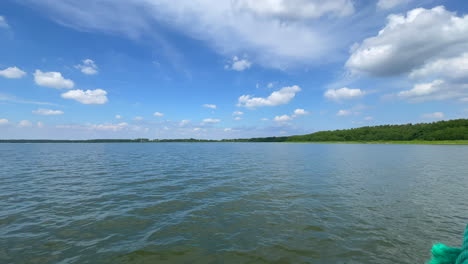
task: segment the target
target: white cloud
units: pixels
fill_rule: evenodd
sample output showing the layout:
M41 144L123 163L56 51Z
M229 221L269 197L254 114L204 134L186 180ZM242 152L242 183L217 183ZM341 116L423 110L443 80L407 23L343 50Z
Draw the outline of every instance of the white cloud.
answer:
M71 89L75 86L73 81L69 79L65 79L60 72L43 72L39 70L35 70L34 77L36 84L47 87L59 89L65 88L67 89Z
M409 76L412 78L425 78L429 77L434 78L445 78L454 80L459 79L468 79L468 51L459 56L448 58L442 58L431 62L426 64L422 67L418 69L412 71Z
M0 16L0 28L9 28L9 25L6 20L4 16Z
M284 114L286 115L276 116L275 116L274 120L278 122L284 122L289 121L293 119L291 116Z
M139 116L138 116L133 119L136 121L140 121L144 120L144 118Z
M86 59L82 61L82 64L76 65L75 68L80 69L82 73L86 74L87 75L94 75L98 73L98 68L94 61L90 59Z
M309 112L308 112L303 109L295 109L292 115L287 115L275 116L274 121L281 122L283 122L290 121L301 116L309 114ZM266 119L261 119L265 121L269 119L264 118Z
M413 88L409 90L405 90L398 93L397 95L399 98L408 100L412 102L417 102L432 101L452 99L460 99L464 97L468 96L468 84L449 83L443 80L435 80L428 83L423 83L415 84Z
M370 121L374 119L372 116L367 116L363 119L366 121Z
M288 87L284 87L281 89L272 93L271 95L266 98L257 97L253 97L250 95L243 95L239 97L237 105L243 107L252 108L264 106L275 106L289 103L301 89L298 85Z
M79 89L77 90L72 90L62 94L61 96L66 99L72 99L77 101L83 104L104 104L108 102L107 93L106 91L101 89L92 90L88 90L84 91Z
M43 109L40 109L32 111L32 113L39 115L60 115L64 114L64 112L60 110Z
M198 128L194 128L193 131L197 132L202 130L203 129L196 127Z
M179 125L180 127L184 127L191 123L191 121L189 120L184 120L180 121Z
M242 118L238 116L237 116L233 119L237 121L242 120Z
M328 99L336 101L340 101L345 100L357 98L362 97L366 93L359 89L352 89L345 87L344 88L336 89L328 89L324 94L324 96Z
M27 120L23 120L19 122L18 127L24 128L27 127L31 127L32 125L31 121Z
M445 117L444 113L440 112L436 112L432 113L424 114L421 116L426 119L443 119Z
M270 119L266 118L261 118L261 121L268 121Z
M267 88L271 89L272 88L274 87L274 83L271 82L267 84Z
M202 123L205 124L215 124L220 122L222 120L218 119L217 119L208 118L204 119Z
M401 91L398 95L401 97L407 98L414 97L420 97L432 95L437 92L441 90L441 86L446 83L442 80L436 80L430 83L426 83L416 84L411 90Z
M57 125L56 128L61 129L86 130L84 131L108 131L115 132L124 130L141 131L145 131L145 129L141 127L137 126L129 126L129 124L124 122L116 124L111 123L97 124L75 125Z
M294 115L296 116L305 115L306 115L310 112L308 112L303 109L297 109L294 111Z
M122 116L120 115L115 115L115 118L118 119L122 119Z
M361 44L356 44L352 49L352 53L345 65L353 72L360 72L375 76L392 76L407 73L435 60L455 56L462 53L468 49L468 16L457 16L455 13L447 11L442 5L431 9L418 8L407 12L405 16L401 14L388 16L386 26L379 32L377 36L365 39Z
M36 125L38 128L42 128L46 125L44 123L39 121L39 122L36 123Z
M122 122L123 123L115 124L102 124L92 125L88 128L91 129L97 130L112 131L119 131L127 127L128 125L128 123Z
M225 69L231 69L237 71L243 71L250 68L252 64L250 61L245 58L244 59L240 59L236 56L234 56L231 61L230 65L225 65Z
M46 105L57 105L52 103L47 102L43 102L30 100L27 100L4 94L1 94L0 92L0 102L2 101L14 103L23 104L27 104Z
M212 104L204 104L203 107L214 109L218 108L217 107L216 105Z
M225 128L224 131L227 132L231 132L234 130L231 128Z
M6 78L15 79L21 78L25 76L26 74L27 73L23 71L15 66L16 67L10 67L3 70L0 70L0 76L2 76Z
M235 116L239 116L244 114L244 112L240 111L237 111L233 112L234 117Z
M9 124L9 120L4 118L3 118L1 119L0 120L0 125L5 125Z
M153 115L153 116L158 117L163 117L164 115L164 114L159 112L155 112Z
M353 114L353 112L349 110L339 110L336 115L339 116L348 116L352 114Z
M353 14L354 10L353 2L349 0L319 1L321 0L235 0L234 3L236 8L250 11L261 16L269 16L279 18L294 19L314 19L329 14L335 16L345 16Z
M350 15L354 12L353 0L223 0L216 1L208 0L149 0L103 1L84 0L80 1L45 0L24 0L30 7L46 11L52 19L63 25L86 31L98 31L121 34L133 39L149 36L162 37L155 24L166 24L175 30L208 44L221 54L230 57L236 54L249 54L253 61L266 67L283 68L289 66L297 67L303 64L312 64L327 58L338 46L347 45L346 41L339 41L342 37L339 17Z
M401 5L407 4L413 0L379 0L377 4L377 6L381 9L390 9L398 6Z

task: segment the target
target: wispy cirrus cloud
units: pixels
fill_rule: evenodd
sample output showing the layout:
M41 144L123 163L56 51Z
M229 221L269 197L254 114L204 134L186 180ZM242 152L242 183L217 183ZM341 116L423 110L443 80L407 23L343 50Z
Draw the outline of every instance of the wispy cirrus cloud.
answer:
M60 115L64 114L64 112L60 110L45 109L41 108L42 109L38 109L31 112L34 114L41 115Z
M53 103L45 102L30 100L19 98L18 97L0 93L0 101L11 103L26 104L43 105L58 106L58 105Z
M205 0L129 0L125 1L63 0L22 0L21 2L31 7L43 10L56 22L79 30L107 32L113 34L122 34L134 39L151 35L160 35L155 24L165 24L182 33L205 42L219 53L231 57L237 54L249 54L249 60L240 59L232 64L231 68L237 70L246 70L253 61L267 67L282 68L313 64L328 58L331 51L338 47L345 48L346 42L337 40L341 38L340 29L340 20L353 15L355 11L354 0L255 0L221 0L217 1Z
M0 28L8 28L10 27L8 23L7 22L6 18L4 16L0 16Z

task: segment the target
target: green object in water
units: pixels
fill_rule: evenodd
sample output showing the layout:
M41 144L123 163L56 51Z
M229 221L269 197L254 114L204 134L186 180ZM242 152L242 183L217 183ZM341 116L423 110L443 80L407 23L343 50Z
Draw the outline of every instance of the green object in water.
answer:
M432 251L432 259L427 264L468 264L468 225L465 232L464 240L461 248L455 248L449 247L443 244L437 244L433 246Z

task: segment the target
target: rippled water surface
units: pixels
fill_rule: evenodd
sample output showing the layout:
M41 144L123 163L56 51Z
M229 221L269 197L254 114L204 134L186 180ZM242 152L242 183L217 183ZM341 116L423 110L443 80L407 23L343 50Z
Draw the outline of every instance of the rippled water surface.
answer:
M378 263L383 264L406 263L424 263L434 242L443 242L453 246L459 246L465 225L468 221L468 146L366 145L342 144L228 143L189 143L123 144L0 144L0 263L348 263Z

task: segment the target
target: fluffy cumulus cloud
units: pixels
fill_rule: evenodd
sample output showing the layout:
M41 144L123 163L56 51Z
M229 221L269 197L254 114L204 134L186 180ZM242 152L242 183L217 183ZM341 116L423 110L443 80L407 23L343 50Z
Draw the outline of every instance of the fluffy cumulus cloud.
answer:
M377 6L381 9L389 9L402 5L407 4L413 0L380 0L377 2Z
M80 69L82 73L86 74L87 75L94 75L98 73L98 68L94 61L90 59L86 59L82 61L82 64L76 65L75 68Z
M145 119L143 117L139 116L133 118L135 119L133 120L138 121L142 121Z
M225 65L225 69L229 69L237 71L243 71L250 68L252 64L248 59L244 58L245 59L240 59L236 56L235 55L230 63L231 64Z
M309 113L309 112L303 109L295 109L294 114L295 116L306 115Z
M26 74L27 73L23 71L17 67L9 67L3 70L0 70L0 76L7 78L14 79L16 79L24 77Z
M83 90L78 89L76 90L72 90L62 94L62 98L67 99L72 99L77 101L83 104L104 104L108 102L107 93L105 90L100 89L83 91Z
M9 24L7 22L5 17L4 16L0 16L0 28L9 28Z
M41 109L43 108L32 111L33 114L42 115L60 115L64 114L64 112L60 110L43 109Z
M160 23L171 25L173 29L202 41L214 48L220 54L231 57L237 54L249 54L249 60L267 67L281 68L319 62L325 58L340 45L347 45L341 38L340 29L338 18L344 18L354 13L354 0L214 0L130 0L126 1L62 0L23 0L30 7L44 10L56 21L64 25L86 31L98 31L122 34L134 39L144 36L160 35L155 24Z
M421 116L426 119L443 119L445 117L444 113L440 112L436 112L432 113L424 114Z
M214 109L218 108L217 107L216 105L212 104L204 104L203 107Z
M274 117L276 118L272 119L277 122L285 122L290 121L299 117L302 116L309 114L309 112L303 109L295 109L292 115L286 115L288 114L277 116ZM267 120L266 118L265 120Z
M233 115L236 116L240 116L244 114L244 112L240 111L237 111L233 112Z
M280 122L284 122L289 121L293 119L291 116L284 114L286 115L276 116L275 115L274 121Z
M352 89L345 87L344 88L336 89L328 89L324 94L325 97L330 100L339 101L357 98L361 97L366 93L359 89Z
M274 92L269 96L265 98L259 97L253 97L250 95L243 95L239 97L237 105L243 107L252 108L266 106L276 106L286 104L290 102L301 89L299 86L295 85L294 86L286 87Z
M71 89L75 86L73 81L69 79L65 79L60 72L43 72L40 70L36 70L34 74L34 79L37 85L38 85L51 88L62 89Z
M118 119L122 119L122 116L120 115L115 115L115 118Z
M409 75L411 79L441 78L453 80L468 80L468 51L458 56L446 58L437 59L426 64L420 68L413 70Z
M388 20L386 26L380 30L377 36L365 39L361 44L355 45L352 49L352 53L346 64L347 68L354 72L358 72L376 76L392 76L405 74L438 60L460 54L468 49L468 16L459 16L455 13L448 11L442 5L431 9L418 8L409 11L405 14L392 15L388 16Z
M155 112L153 115L153 116L158 117L162 117L165 115L163 113L159 112Z
M1 118L0 121L0 125L5 125L9 124L9 120L4 118Z

